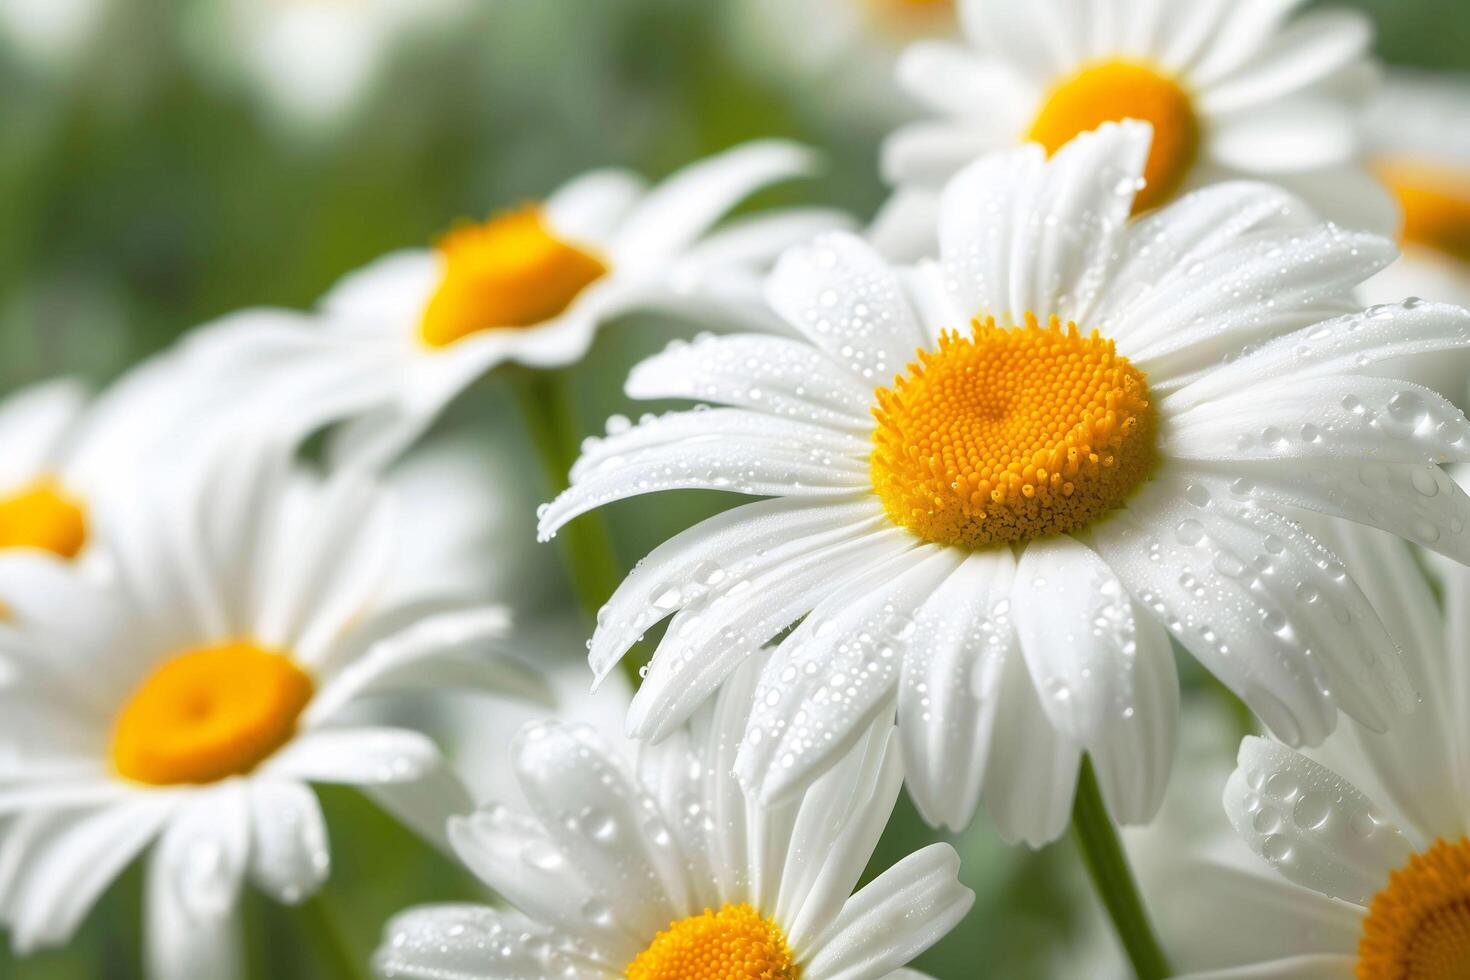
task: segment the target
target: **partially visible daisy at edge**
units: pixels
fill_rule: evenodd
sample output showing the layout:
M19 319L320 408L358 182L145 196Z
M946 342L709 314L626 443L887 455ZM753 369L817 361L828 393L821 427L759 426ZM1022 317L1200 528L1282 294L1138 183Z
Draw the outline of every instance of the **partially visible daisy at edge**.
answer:
M459 392L497 365L512 363L538 369L564 368L585 356L600 326L622 314L644 309L750 328L772 323L758 301L759 275L782 249L824 228L843 227L847 219L823 208L765 211L715 227L741 201L762 187L811 173L816 161L808 150L788 142L747 143L689 166L651 188L629 171L598 170L571 181L540 202L526 203L447 233L434 248L397 251L344 278L312 313L248 309L206 326L186 340L177 355L196 374L241 389L241 399L319 423L350 418L341 447L342 456L388 456L410 443Z
M1470 306L1470 77L1403 72L1389 74L1363 120L1365 146L1372 169L1395 196L1404 217L1398 238L1402 253L1398 260L1363 285L1361 295L1371 304L1409 295ZM1424 379L1462 404L1470 394L1470 357L1439 358L1420 366Z
M1217 821L1178 826L1170 819L1133 832L1132 848L1172 962L1190 980L1408 978L1458 980L1470 971L1470 797L1465 763L1470 756L1470 730L1466 726L1470 681L1463 655L1470 638L1470 570L1457 565L1445 580L1443 613L1407 545L1372 529L1340 525L1323 529L1406 646L1404 662L1424 694L1419 710L1381 735L1347 724L1318 748L1299 752L1268 738L1249 737L1240 743L1237 766L1228 776Z
M969 911L974 895L957 880L959 857L947 843L934 844L910 855L853 894L896 802L902 777L891 712L874 719L828 774L800 795L771 810L746 799L730 773L756 688L760 657L753 655L704 709L657 747L641 747L633 766L588 727L536 721L520 732L512 751L529 814L494 805L450 822L449 835L462 861L517 911L474 905L432 905L408 910L389 922L374 965L387 978L519 980L548 977L668 980L745 976L813 980L919 980L905 964L939 940Z
M1107 121L1131 118L1150 123L1156 135L1135 207L1140 211L1159 206L1193 189L1225 179L1265 179L1295 192L1324 216L1348 226L1388 234L1397 223L1393 202L1364 166L1359 151L1358 117L1378 78L1368 53L1373 29L1365 14L1326 8L1291 17L1303 1L1218 3L1159 3L1142 0L1105 0L1080 6L1067 0L957 0L963 42L927 41L915 43L898 62L899 81L935 116L897 129L884 146L884 174L897 191L877 222L876 233L886 252L901 257L932 253L932 215L940 186L964 165L984 153L1034 140L1053 153L1070 139Z
M295 904L316 892L329 873L327 830L310 782L356 785L408 826L441 843L446 817L473 805L431 741L415 731L343 722L342 714L372 696L451 685L529 697L544 696L539 675L500 645L508 624L505 609L426 595L395 603L378 602L396 552L393 508L374 482L352 474L317 480L291 467L276 448L236 446L234 455L198 470L194 479L154 486L136 498L135 509L108 522L113 573L104 584L56 563L16 557L0 561L0 590L8 610L0 625L0 658L11 673L0 692L0 908L17 954L67 942L104 890L146 849L145 952L149 976L160 978L234 977L241 969L239 897L246 880L280 902Z
M1313 510L1383 527L1463 561L1470 557L1470 502L1438 465L1470 457L1470 423L1438 393L1369 371L1378 361L1470 345L1470 311L1419 301L1357 313L1351 290L1394 258L1391 242L1322 223L1283 190L1244 181L1219 184L1129 222L1149 146L1148 125L1129 121L1084 134L1049 159L1035 144L985 158L956 176L942 197L939 263L893 268L857 237L835 232L784 255L766 285L769 302L804 338L746 335L679 343L635 368L625 388L632 398L689 398L727 406L671 413L586 445L569 489L541 512L542 536L611 501L665 489L706 488L766 497L698 524L658 547L631 572L601 614L588 656L601 678L652 625L672 615L628 718L632 736L665 737L758 645L784 634L766 671L738 763L740 777L766 802L778 801L815 777L875 713L896 701L910 791L929 822L963 828L982 800L1005 837L1041 844L1065 828L1083 751L1091 756L1113 817L1141 823L1156 810L1172 760L1179 697L1169 633L1290 743L1317 744L1335 727L1339 708L1378 730L1415 702L1389 634L1340 563L1287 516Z

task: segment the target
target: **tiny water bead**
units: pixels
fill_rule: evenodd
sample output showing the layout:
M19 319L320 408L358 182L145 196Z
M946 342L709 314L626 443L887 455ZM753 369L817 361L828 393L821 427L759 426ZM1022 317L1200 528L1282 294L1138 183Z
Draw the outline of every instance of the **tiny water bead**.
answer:
M119 775L143 783L161 785L209 783L248 772L292 738L299 715L313 695L314 682L290 657L243 640L187 651L164 662L138 686L127 701L114 724L111 761Z
M1428 247L1465 262L1470 262L1470 172L1456 171L1445 167L1403 160L1391 160L1380 163L1376 168L1379 176L1398 200L1403 213L1402 239L1406 242Z
M1356 974L1359 980L1459 980L1470 975L1470 841L1463 838L1455 842L1438 840L1426 850L1411 856L1407 865L1391 874L1387 886L1374 896L1363 924Z
M531 205L493 217L485 223L465 225L448 233L436 245L445 265L443 277L426 307L419 328L420 340L430 348L443 348L485 329L530 327L563 313L583 290L609 272L605 263L587 250L558 238L541 207Z
M1096 332L1083 337L1072 323L1064 329L1054 316L1045 328L1029 313L1022 328L1001 328L991 319L975 323L968 338L952 330L942 335L936 350L919 352L919 360L889 388L878 388L870 472L874 488L891 519L927 541L974 548L1074 531L1119 505L1148 474L1155 460L1155 421L1145 377Z
M718 911L709 910L674 922L657 936L629 965L624 973L628 980L799 980L800 971L779 927L763 917L748 903L723 905Z
M87 519L83 505L64 490L58 482L50 478L43 478L0 498L0 548L27 548L47 551L64 558L74 558L85 546L88 535Z
M1095 129L1104 123L1134 119L1152 124L1153 142L1144 170L1145 185L1135 199L1135 211L1147 210L1165 202L1181 187L1199 152L1200 126L1191 97L1178 80L1149 65L1122 60L1093 63L1055 84L1046 96L1026 138L1042 145L1051 155L1078 135Z

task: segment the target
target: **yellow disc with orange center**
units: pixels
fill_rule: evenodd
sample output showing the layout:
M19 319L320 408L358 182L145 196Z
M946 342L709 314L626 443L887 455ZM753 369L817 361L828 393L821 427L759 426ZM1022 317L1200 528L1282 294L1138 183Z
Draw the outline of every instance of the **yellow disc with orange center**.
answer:
M495 216L487 222L458 228L443 237L437 245L444 267L443 277L424 311L419 330L421 342L432 348L443 348L482 330L531 327L562 313L585 288L606 274L607 266L596 256L556 236L541 208L533 205Z
M1041 144L1050 155L1081 133L1093 130L1104 123L1134 119L1152 124L1153 137L1143 176L1146 184L1135 197L1135 213L1160 205L1179 190L1196 159L1200 142L1200 125L1190 95L1176 79L1148 65L1118 60L1089 65L1051 87L1028 132L1027 139Z
M676 921L658 935L628 966L625 972L626 980L798 980L800 973L782 932L775 924L763 918L750 904L724 905L717 911L706 909L703 913Z
M0 499L0 548L29 548L47 551L64 558L73 558L83 549L87 540L87 519L82 504L67 494L55 480L45 478Z
M1470 262L1470 170L1458 171L1445 167L1403 160L1388 160L1376 165L1377 173L1398 200L1403 212L1402 238L1405 242L1426 246L1465 262Z
M991 320L976 322L968 336L946 331L935 351L924 351L892 388L878 389L870 470L873 486L890 518L927 541L973 548L1033 539L1075 530L1116 507L1147 477L1155 458L1155 420L1144 375L1116 353L1113 342L1095 333L1083 336L1072 323L1063 329L1055 317L1044 328L1028 313L1024 327L1002 329Z
M1462 980L1470 976L1470 842L1463 838L1456 842L1436 841L1429 849L1410 858L1409 865L1391 874L1388 885L1374 896L1364 920L1356 972L1357 980Z
M112 740L113 766L120 775L139 782L159 785L208 783L248 772L291 739L296 730L298 716L312 697L314 686L310 677L286 655L242 641L188 651L165 661L133 692L115 721Z

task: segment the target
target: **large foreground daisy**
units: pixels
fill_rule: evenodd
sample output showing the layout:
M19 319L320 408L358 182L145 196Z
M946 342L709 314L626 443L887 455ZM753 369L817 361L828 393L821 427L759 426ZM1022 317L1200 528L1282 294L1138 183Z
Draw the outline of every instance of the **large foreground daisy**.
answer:
M974 896L957 881L958 856L947 843L917 851L851 895L890 816L902 779L891 714L874 719L831 772L799 796L769 811L744 798L729 773L756 687L758 660L753 658L703 711L662 745L641 751L635 772L589 728L537 722L522 730L513 749L518 778L531 810L527 816L496 805L451 822L450 837L464 863L520 912L476 906L428 906L404 912L389 923L376 965L384 977L430 980L531 980L549 976L643 980L730 980L759 977L775 980L876 980L920 977L902 966L944 936L967 913Z
M1135 205L1140 210L1160 205L1191 189L1238 176L1268 179L1297 193L1327 216L1353 227L1388 232L1395 221L1392 202L1357 160L1356 116L1374 81L1366 54L1372 34L1368 18L1353 12L1323 10L1288 19L1301 0L1257 3L1160 3L1143 0L1107 0L1081 5L1068 0L958 0L964 43L931 41L914 44L899 62L899 81L938 117L898 129L885 146L884 167L906 210L929 200L944 180L979 154L1034 140L1053 153L1073 137L1105 122L1133 118L1153 124L1155 136ZM903 215L890 209L890 222Z
M544 370L574 363L586 353L600 324L634 310L655 310L750 325L752 316L767 322L756 300L758 276L781 249L843 219L828 211L798 210L757 215L711 231L734 206L762 187L811 172L812 154L792 144L770 141L743 145L679 171L651 190L635 175L621 170L596 171L570 182L544 201L522 205L448 232L434 249L398 251L347 277L325 297L317 314L246 310L205 329L187 343L184 353L193 370L248 393L255 406L264 392L296 419L355 418L350 444L378 453L394 452L416 436L455 395L488 370L506 361Z
M104 585L53 562L13 558L0 563L0 590L7 611L0 627L0 655L11 675L0 696L0 911L18 953L66 941L112 880L150 844L146 898L148 975L161 978L228 978L238 973L237 899L245 877L277 900L294 904L316 891L329 872L326 828L308 781L357 784L410 825L437 833L447 815L468 809L468 800L428 739L412 731L343 723L342 712L365 695L452 684L525 694L539 691L535 674L493 644L506 627L504 610L420 598L391 606L378 601L392 549L393 513L371 484L349 477L315 486L274 452L258 454L237 447L237 458L210 470L181 495L155 485L136 512L109 522L112 575Z
M1368 372L1385 358L1470 345L1470 312L1422 301L1348 314L1351 287L1393 258L1388 241L1319 224L1287 194L1257 183L1219 184L1130 224L1128 218L1149 150L1148 126L1125 122L1082 136L1047 160L1037 145L986 158L961 173L944 192L938 265L893 269L856 237L835 233L785 255L768 282L768 298L804 339L734 335L678 345L634 369L631 396L701 398L730 407L669 414L587 446L570 488L542 513L543 535L602 503L662 489L710 488L768 497L701 523L658 548L630 574L605 609L589 649L592 668L602 677L651 625L673 615L629 716L633 735L665 736L757 645L787 630L765 675L738 764L741 775L769 803L807 782L895 697L911 792L929 820L963 827L982 798L1008 837L1044 842L1064 827L1082 749L1093 755L1112 814L1131 823L1154 812L1169 768L1179 696L1167 630L1291 743L1318 743L1335 726L1338 707L1378 729L1413 698L1379 618L1331 554L1284 516L1301 507L1378 525L1464 560L1470 557L1470 502L1436 464L1470 456L1470 424L1435 392Z
M1419 710L1383 735L1347 725L1319 748L1303 754L1270 739L1246 738L1224 791L1224 809L1234 830L1206 828L1184 847L1155 855L1159 872L1146 876L1172 961L1192 978L1300 980L1335 978L1453 980L1470 975L1470 809L1465 764L1470 748L1464 717L1470 685L1464 662L1470 606L1470 572L1457 565L1446 580L1444 615L1404 543L1363 529L1351 534L1343 555L1392 624L1401 624L1408 666L1425 692Z

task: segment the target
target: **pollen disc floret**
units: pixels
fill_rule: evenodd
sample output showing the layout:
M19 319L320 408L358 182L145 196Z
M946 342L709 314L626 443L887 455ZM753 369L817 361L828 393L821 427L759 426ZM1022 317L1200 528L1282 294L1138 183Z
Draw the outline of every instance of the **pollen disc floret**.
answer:
M1457 842L1436 841L1428 850L1413 856L1405 867L1391 874L1388 886L1374 896L1364 921L1356 973L1359 980L1455 980L1470 976L1470 840L1462 838Z
M75 557L84 547L87 537L87 521L82 505L70 497L51 479L42 479L0 500L0 548L33 548L48 551L65 558Z
M166 661L144 680L127 701L115 723L112 742L113 766L121 776L140 782L159 785L207 783L248 772L292 738L299 714L313 695L313 681L289 656L242 641L186 651Z
M1407 242L1431 247L1461 260L1470 262L1470 177L1443 167L1406 161L1389 161L1379 165L1377 169L1380 177L1399 201L1403 214L1402 238Z
M1081 133L1091 131L1106 122L1134 119L1152 124L1153 140L1143 174L1145 185L1135 197L1135 211L1143 211L1163 203L1179 189L1198 154L1201 130L1191 97L1177 80L1147 65L1124 61L1111 61L1089 65L1052 86L1026 137L1043 145L1050 155Z
M999 328L992 319L975 323L968 338L952 330L942 335L936 351L924 352L894 386L876 391L874 449L869 463L873 485L891 519L927 541L975 548L1073 531L1120 504L1148 473L1154 458L1154 421L1144 375L1114 351L1114 343L1095 333L1083 337L1072 323L1063 330L1055 316L1045 328L1029 313L1024 328Z
M542 209L533 205L499 215L486 222L456 229L442 238L437 247L446 265L443 278L427 305L420 326L420 340L429 347L445 347L484 329L531 327L561 314L588 285L601 278L609 270L601 259L555 235Z
M706 909L703 913L675 921L626 967L626 980L798 980L800 973L782 932L775 924L760 916L751 905L743 903L723 906L717 911Z

